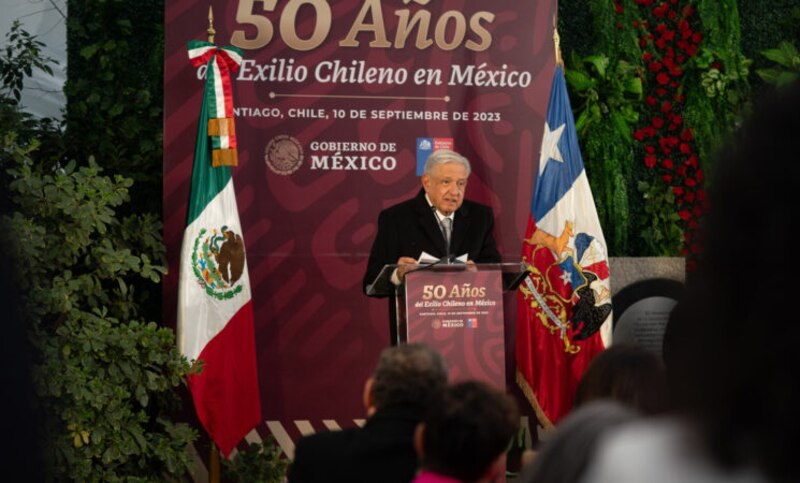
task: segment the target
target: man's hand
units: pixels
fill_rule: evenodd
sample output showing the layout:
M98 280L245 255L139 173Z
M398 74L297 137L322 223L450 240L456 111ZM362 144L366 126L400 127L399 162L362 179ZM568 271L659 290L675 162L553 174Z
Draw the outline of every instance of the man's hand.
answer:
M416 259L409 257L400 257L397 262L397 265L406 265L417 264ZM402 280L405 274L411 267L405 267L401 266L397 268L397 275L400 280Z

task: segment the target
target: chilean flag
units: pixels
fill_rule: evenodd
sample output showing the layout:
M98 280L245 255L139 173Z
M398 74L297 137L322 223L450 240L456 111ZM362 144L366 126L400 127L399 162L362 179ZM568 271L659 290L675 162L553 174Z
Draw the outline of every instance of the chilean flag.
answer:
M556 423L570 411L579 380L592 358L611 343L611 299L606 245L579 149L574 121L561 65L554 74L531 205L531 211L522 250L523 259L528 267L529 275L519 289L516 346L517 381L533 407L541 423L547 428Z

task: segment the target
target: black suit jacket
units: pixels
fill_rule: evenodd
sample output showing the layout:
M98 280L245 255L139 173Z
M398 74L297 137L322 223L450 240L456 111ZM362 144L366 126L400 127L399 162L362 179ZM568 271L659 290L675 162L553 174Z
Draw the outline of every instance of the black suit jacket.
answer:
M417 466L417 459L413 445L413 436L415 429L421 418L421 411L410 408L392 408L378 411L366 421L365 427L319 433L301 438L296 447L294 461L288 472L288 483L327 482L346 482L350 483L371 482L407 483L413 479Z
M398 258L405 256L417 259L423 251L438 258L446 256L445 241L434 211L426 200L424 190L420 190L416 197L383 210L378 217L378 231L372 247L363 281L363 289L365 293L368 285L372 283L384 265L397 263ZM466 199L454 215L450 254L456 256L467 253L469 259L478 263L500 263L501 257L497 250L493 233L494 227L494 216L490 207Z
M383 210L378 217L378 231L372 247L362 285L365 295L368 287L386 264L396 264L401 255L417 259L423 251L438 258L446 257L445 241L433 208L428 204L424 190L420 190L416 197ZM494 217L491 207L464 199L462 206L455 212L451 240L450 254L454 256L468 254L468 259L478 263L500 263L501 257L497 250L493 233L494 229ZM394 287L392 286L389 310L390 341L393 346L397 343L396 311L394 297Z

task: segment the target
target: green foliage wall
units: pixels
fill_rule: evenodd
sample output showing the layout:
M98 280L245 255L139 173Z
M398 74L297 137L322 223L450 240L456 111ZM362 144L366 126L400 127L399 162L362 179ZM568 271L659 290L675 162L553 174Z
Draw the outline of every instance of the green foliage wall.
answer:
M68 79L65 88L67 99L67 136L70 157L92 155L100 159L106 169L134 180L131 196L132 202L124 211L161 213L163 70L163 0L144 0L133 2L118 0L84 0L68 2Z

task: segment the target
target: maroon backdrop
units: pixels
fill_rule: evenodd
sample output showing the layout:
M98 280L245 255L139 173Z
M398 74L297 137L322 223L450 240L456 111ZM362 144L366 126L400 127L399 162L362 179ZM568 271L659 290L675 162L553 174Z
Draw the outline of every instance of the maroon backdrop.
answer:
M380 209L414 196L421 184L416 176L416 137L454 138L454 148L472 160L473 170L466 197L492 206L498 221L496 235L504 261L519 261L554 64L552 29L557 1L480 0L373 0L316 0L213 2L217 44L243 47L246 63L233 81L240 165L233 170L252 284L264 420L278 421L295 437L294 420L308 420L318 430L322 419L334 419L344 426L363 415L361 389L388 340L387 300L367 299L360 288ZM186 43L193 39L206 39L208 4L189 0L166 2L164 173L164 233L170 270L163 289L167 324L175 320L180 243L185 220L193 152L203 81L187 60ZM390 68L396 83L330 77L334 60L344 67ZM418 29L412 30L403 48L396 48L398 24L404 14L429 20L430 47L419 48ZM447 113L448 120L384 119L396 111L428 112L430 117ZM414 82L417 70L440 71L442 82ZM363 25L351 46L342 43L360 19ZM364 119L352 118L352 110L367 111ZM496 85L503 78L525 85ZM453 120L454 114L466 112L468 120ZM462 41L457 27L462 19L465 33ZM360 147L340 143L376 143ZM389 47L380 45L383 31Z

